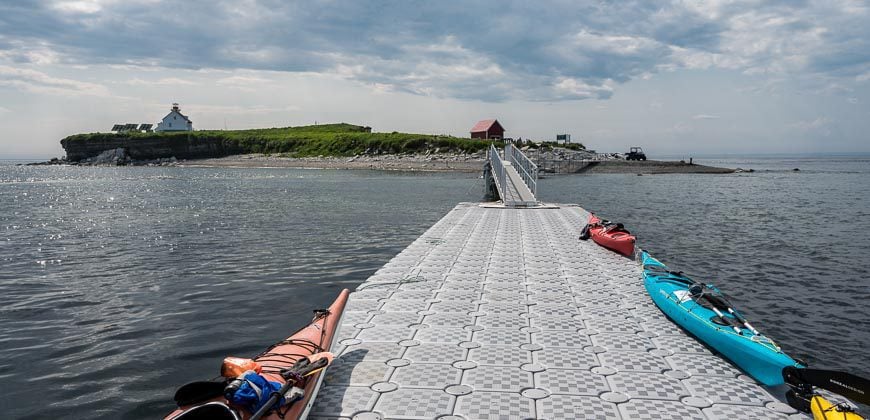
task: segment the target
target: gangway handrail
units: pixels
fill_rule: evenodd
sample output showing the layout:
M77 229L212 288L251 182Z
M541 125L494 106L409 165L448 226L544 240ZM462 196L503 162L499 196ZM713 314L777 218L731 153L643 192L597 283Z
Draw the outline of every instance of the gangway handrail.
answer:
M500 155L498 149L495 148L494 144L492 144L488 152L488 156L494 179L500 196L505 203L510 200L505 197L507 191L506 184L506 172Z
M515 168L519 168L522 170L518 173L530 190L533 195L537 196L537 190L536 192L538 173L538 166L521 151L510 143L505 145L505 157Z

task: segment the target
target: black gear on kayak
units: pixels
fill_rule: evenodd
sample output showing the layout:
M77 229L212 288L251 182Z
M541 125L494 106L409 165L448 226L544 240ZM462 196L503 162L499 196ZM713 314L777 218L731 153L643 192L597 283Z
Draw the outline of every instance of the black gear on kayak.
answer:
M710 321L717 325L737 327L738 328L743 328L743 326L737 319L730 317L726 316L724 317L714 316L710 318Z
M870 404L870 380L845 372L786 366L782 371L784 382L800 393L807 390L812 391L812 387L820 387L851 400L861 404Z
M580 234L579 239L584 241L589 239L591 235L590 234L590 228L591 226L592 225L588 224L581 230Z
M791 389L786 392L786 401L788 405L799 411L807 413L811 413L811 403L812 393L811 389L808 394L804 394L799 391L794 389Z
M695 299L697 303L708 308L715 308L721 311L729 311L731 305L726 299L722 297L713 289L705 285L695 283L688 289L691 296Z
M705 299L710 302L713 306L722 311L728 311L731 306L724 298L714 295L708 294L705 295Z
M227 384L227 380L223 379L219 381L198 381L189 383L184 385L177 390L173 398L177 405L180 407L204 402L223 395L224 390Z

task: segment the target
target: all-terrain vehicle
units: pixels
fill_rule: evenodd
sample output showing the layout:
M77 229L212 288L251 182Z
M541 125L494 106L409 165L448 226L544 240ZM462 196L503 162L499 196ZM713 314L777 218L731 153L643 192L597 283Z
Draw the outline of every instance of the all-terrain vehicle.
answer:
M626 154L625 159L628 160L641 160L645 161L647 158L641 147L631 147L630 152Z

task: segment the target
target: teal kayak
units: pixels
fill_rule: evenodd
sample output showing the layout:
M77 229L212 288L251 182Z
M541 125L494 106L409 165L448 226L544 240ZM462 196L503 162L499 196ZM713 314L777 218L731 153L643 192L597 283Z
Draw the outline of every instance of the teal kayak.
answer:
M644 251L641 255L643 268L644 285L655 304L676 323L727 358L756 380L767 386L775 386L784 383L782 369L789 366L806 367L783 352L773 340L761 334L734 309L716 287L699 283L677 272L669 271L667 267Z

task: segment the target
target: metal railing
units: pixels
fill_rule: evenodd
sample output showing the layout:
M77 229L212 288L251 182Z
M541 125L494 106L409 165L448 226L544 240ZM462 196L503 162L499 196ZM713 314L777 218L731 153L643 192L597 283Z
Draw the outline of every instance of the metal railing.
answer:
M531 191L533 195L537 196L536 185L537 187L538 171L538 166L521 151L511 144L505 144L505 158L516 168L520 176Z
M506 190L506 173L499 151L492 144L488 152L488 158L490 162L493 177L500 196L503 202L509 201L505 198Z

